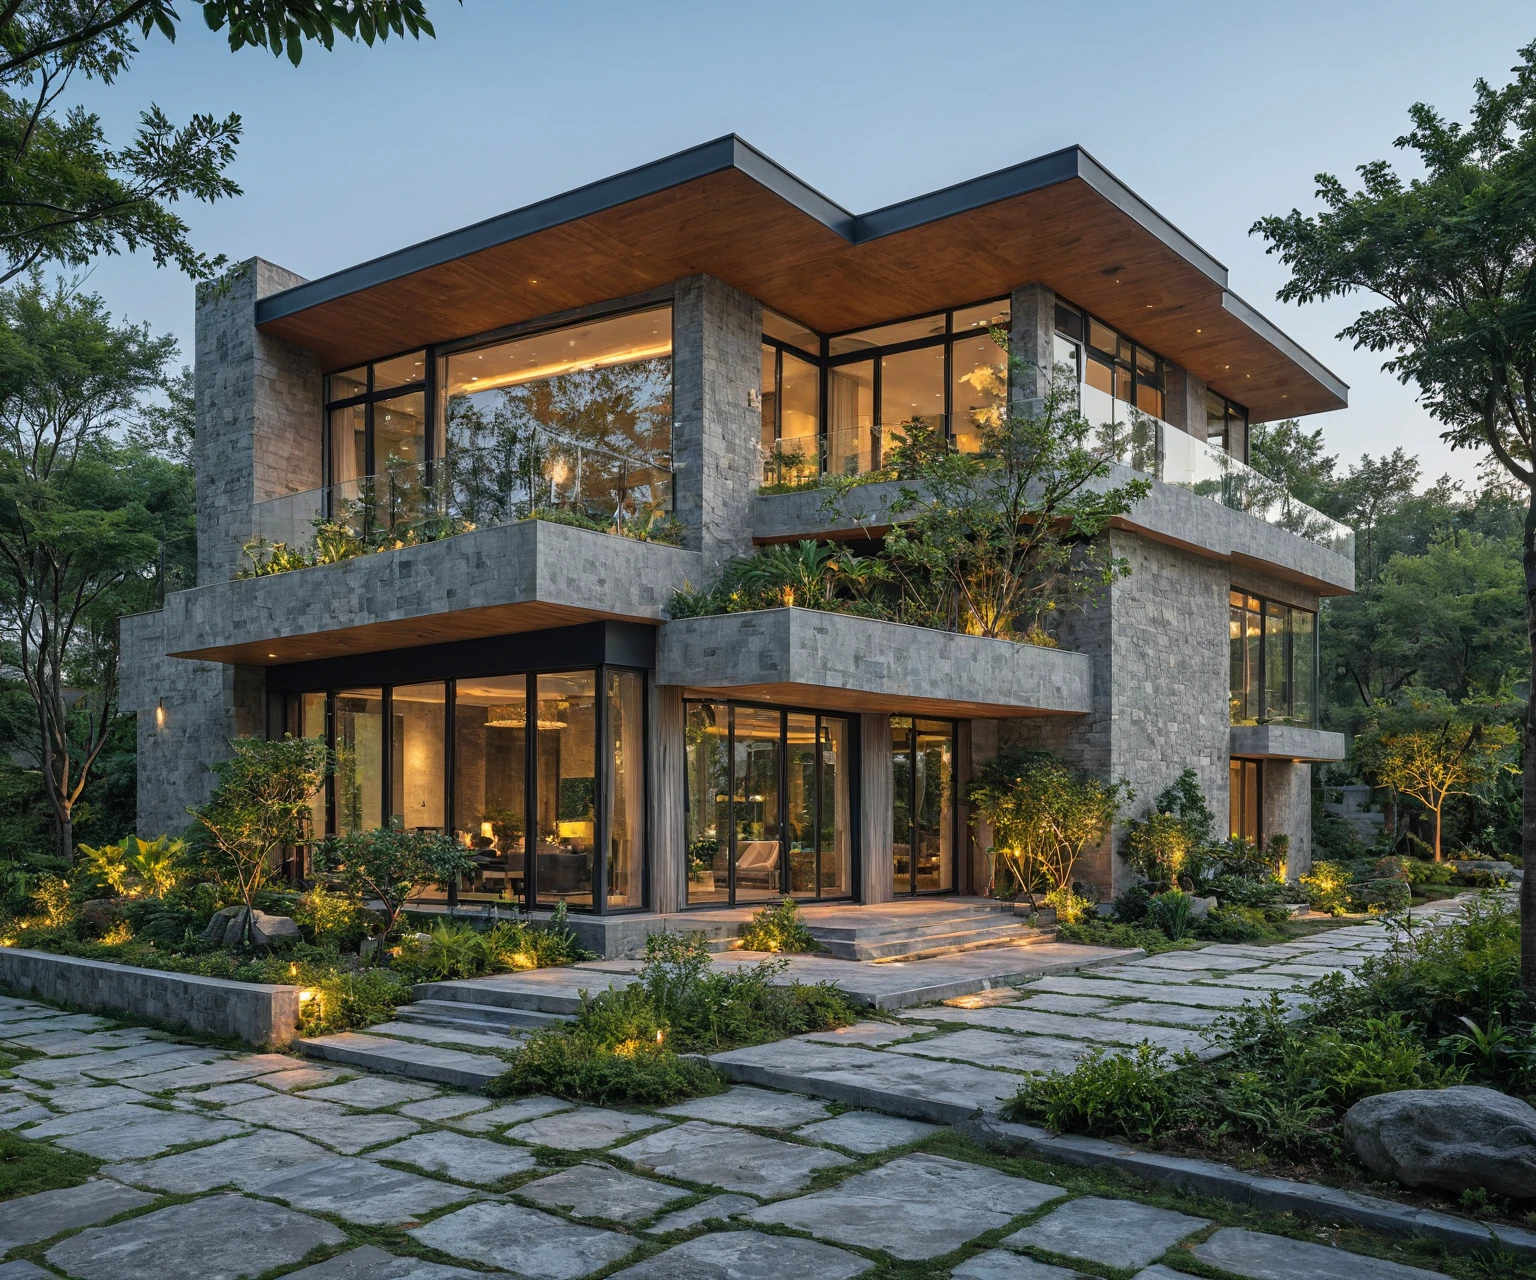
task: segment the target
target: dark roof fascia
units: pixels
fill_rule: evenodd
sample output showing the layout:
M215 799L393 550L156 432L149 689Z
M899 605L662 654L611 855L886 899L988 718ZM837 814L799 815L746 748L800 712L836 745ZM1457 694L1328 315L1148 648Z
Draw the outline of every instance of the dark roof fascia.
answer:
M257 304L257 324L265 324L360 291L733 168L744 173L850 243L865 243L1078 177L1220 286L1226 288L1227 268L1162 217L1080 147L1075 146L856 217L734 135L727 135L665 158L260 299Z
M1224 290L1222 297L1223 310L1245 324L1262 338L1283 353L1340 400L1347 405L1349 385L1325 366L1263 315L1232 292Z

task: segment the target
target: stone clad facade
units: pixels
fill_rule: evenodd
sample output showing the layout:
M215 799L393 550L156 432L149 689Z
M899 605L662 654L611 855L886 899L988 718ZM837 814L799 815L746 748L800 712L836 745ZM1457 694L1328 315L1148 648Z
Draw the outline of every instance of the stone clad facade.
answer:
M1133 817L1189 766L1221 823L1228 817L1230 759L1262 760L1264 833L1290 836L1292 875L1308 865L1312 763L1340 753L1333 736L1299 724L1234 726L1230 705L1229 593L1238 591L1315 613L1323 596L1352 589L1351 559L1187 485L1155 480L1150 495L1104 536L1131 570L1087 610L1060 618L1055 651L800 609L667 621L672 592L711 583L727 560L772 542L878 539L900 486L875 482L856 491L860 511L832 512L817 490L764 494L766 331L792 309L778 285L759 296L725 277L731 246L718 238L697 252L681 230L670 279L617 268L611 301L582 296L574 284L547 313L509 314L494 327L448 288L398 312L399 336L343 359L322 326L305 346L291 316L330 315L382 283L345 274L312 284L257 258L198 302L196 350L199 582L154 613L124 619L123 708L139 716L139 831L178 831L212 785L207 765L227 752L231 737L293 730L300 696L313 689L334 717L338 690L447 679L469 699L473 680L559 669L567 652L591 653L595 671L642 671L643 705L643 784L606 777L639 740L618 747L615 692L594 721L599 758L536 837L564 849L585 824L616 838L619 805L643 814L643 887L594 889L663 915L699 905L700 865L686 780L701 706L784 712L779 750L788 751L802 721L842 781L817 781L817 821L839 834L794 837L838 846L844 870L815 872L815 882L856 901L880 902L912 890L900 869L904 809L933 798L914 786L901 734L946 725L943 857L954 863L935 888L965 894L985 890L986 833L969 828L963 788L976 763L1009 745L1047 747L1075 766L1134 787ZM553 332L658 306L671 307L670 513L682 528L680 548L542 520L489 523L457 536L277 575L237 578L260 503L321 487L327 372L422 345L451 352ZM1057 291L1035 280L1002 276L970 291L1008 304L1008 342L1021 363L1007 391L1015 412L1037 404L1060 341ZM1196 350L1161 359L1163 429L1205 439L1208 392ZM1079 865L1079 877L1107 897L1126 884L1117 831ZM843 270L844 295L876 298L904 277L890 266L866 279ZM836 353L823 335L819 413L827 439ZM377 749L398 768L411 751L396 713ZM842 238L858 240L829 205L794 196ZM1284 366L1295 394L1321 395L1313 368ZM809 853L782 835L773 877ZM893 323L914 309L874 300L870 315ZM792 277L808 288L844 269L833 264ZM492 705L497 726L529 725L526 714ZM467 841L493 830L490 820L458 823ZM769 838L743 827L729 837L739 849ZM427 415L442 414L439 383L427 382ZM759 802L754 785L732 789L733 806ZM484 744L459 750L460 765L487 760ZM415 250L409 279L438 268ZM529 746L529 786L546 784ZM1133 473L1116 464L1103 484L1121 483ZM565 812L591 793L589 818ZM458 306L466 319L421 319ZM547 876L572 855L550 852Z

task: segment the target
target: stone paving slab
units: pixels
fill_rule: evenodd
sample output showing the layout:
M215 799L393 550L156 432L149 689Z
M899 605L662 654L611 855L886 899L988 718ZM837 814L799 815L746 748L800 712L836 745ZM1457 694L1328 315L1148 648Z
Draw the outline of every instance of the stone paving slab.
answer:
M735 1086L722 1094L693 1100L659 1109L661 1114L762 1128L793 1128L828 1116L826 1104L800 1095L775 1092L749 1086Z
M796 1131L797 1136L818 1142L827 1143L862 1154L870 1154L919 1140L941 1130L938 1126L877 1112L855 1110L805 1126Z
M806 1240L773 1236L747 1231L702 1236L674 1247L616 1273L612 1280L781 1280L791 1276L799 1280L849 1280L869 1270L874 1264L845 1250Z
M480 1032L423 1023L392 1021L368 1027L368 1034L443 1046L462 1046L469 1049L498 1049L503 1051L517 1047L523 1040L523 1036L494 1031Z
M1003 1245L1018 1248L1030 1247L1119 1268L1129 1269L1147 1266L1180 1241L1210 1225L1210 1220L1128 1201L1084 1196L1057 1208L1037 1222L1003 1239Z
M574 1109L577 1104L551 1097L532 1096L448 1121L453 1127L471 1132L488 1132L524 1121Z
M92 1034L78 1031L47 1029L31 1035L8 1037L6 1043L53 1057L68 1057L111 1049L135 1046L147 1042L148 1036L142 1031L103 1032Z
M319 1085L337 1082L352 1074L339 1069L314 1066L300 1066L258 1077L258 1082L265 1087L284 1091L305 1090Z
M520 1123L505 1135L517 1141L563 1149L586 1150L606 1147L625 1138L668 1122L652 1117L594 1107L580 1107Z
M652 1134L617 1149L615 1154L655 1173L685 1181L768 1197L789 1194L803 1187L819 1169L849 1165L850 1158L823 1148L794 1144L747 1131L719 1126L700 1121L690 1121L678 1126Z
M1220 975L1213 968L1178 972L1156 969L1145 969L1132 966L1105 966L1095 970L1095 975L1105 979L1137 984L1169 985L1212 981Z
M95 1110L119 1104L148 1101L146 1095L129 1088L113 1085L79 1085L36 1091L36 1096L45 1099L50 1107L57 1111L68 1113L87 1110Z
M141 1159L161 1154L172 1147L197 1142L214 1142L243 1132L248 1126L190 1113L128 1106L81 1113L69 1118L102 1117L100 1126L54 1137L55 1144L80 1153L111 1161Z
M1291 1280L1304 1276L1309 1280L1429 1280L1442 1274L1318 1244L1234 1228L1224 1228L1191 1250L1196 1258L1250 1280Z
M1261 967L1269 961L1264 959L1234 955L1230 953L1218 953L1207 948L1194 951L1174 951L1146 957L1135 962L1130 968L1159 970L1194 971L1210 969L1221 971L1239 971Z
M1134 1045L1146 1040L1171 1052L1207 1047L1202 1037L1185 1030L1137 1024L1113 1020L1107 1016L1087 1017L1036 1011L1020 1007L1000 1007L983 1009L947 1009L943 1015L944 1021L962 1023L995 1030L1126 1045ZM941 1038L925 1044L941 1044Z
M90 1014L64 1014L51 1009L45 1030L50 1031L99 1031L112 1025L110 1020ZM126 1033L146 1037L150 1033L140 1028L135 1027L126 1029L120 1028L114 1034ZM30 1034L18 1028L17 1035Z
M16 1247L45 1240L63 1231L91 1225L130 1210L144 1207L154 1201L156 1197L104 1179L91 1179L75 1187L46 1191L0 1203L0 1253Z
M245 1122L300 1133L345 1154L355 1154L370 1146L404 1137L419 1130L420 1125L408 1118L390 1115L353 1114L337 1104L310 1100L306 1097L274 1094L268 1098L228 1107L221 1113Z
M1072 1069L1079 1058L1088 1052L1091 1046L1080 1040L1068 1040L1046 1036L1020 1036L982 1030L966 1030L907 1045L893 1046L889 1053L959 1061L1014 1072L1046 1072Z
M1272 991L1284 991L1303 988L1308 985L1310 980L1287 974L1265 972L1231 977L1216 977L1210 980L1214 985L1225 986L1239 986L1248 990L1266 993Z
M511 1280L510 1273L500 1271L488 1272L429 1262L417 1258L397 1256L375 1246L363 1246L299 1271L288 1273L283 1280L484 1280L502 1277Z
M974 1066L946 1063L895 1053L813 1043L796 1039L716 1054L709 1061L729 1079L768 1086L939 1123L956 1123L979 1111L995 1114L1016 1090L1017 1082L998 1072Z
M0 1114L0 1129L13 1130L24 1124L52 1119L55 1114L39 1103L23 1103Z
M271 1092L258 1085L241 1081L181 1095L185 1100L202 1105L212 1104L220 1107L272 1097Z
M1112 978L1067 976L1041 978L1032 989L1058 994L1099 996L1226 1009L1235 1009L1255 998L1253 993L1222 986L1181 985L1123 981Z
M119 1181L174 1194L198 1194L231 1184L248 1191L272 1176L275 1170L290 1170L300 1165L335 1159L335 1154L296 1135L266 1130L259 1131L221 1143L155 1159L124 1162L102 1167L101 1174Z
M970 1258L952 1270L951 1275L955 1280L1078 1280L1082 1273L1043 1263L1004 1249L996 1249Z
M330 1160L305 1163L296 1169L280 1170L250 1189L257 1194L286 1201L294 1207L308 1212L333 1214L363 1225L397 1225L413 1221L428 1213L476 1196L472 1190L402 1171L382 1167L372 1161L347 1157L334 1157Z
M796 1038L808 1041L835 1044L856 1044L871 1047L878 1047L909 1039L927 1029L919 1025L906 1025L884 1022L862 1021L846 1027L804 1034Z
M364 1110L386 1108L436 1097L439 1091L432 1086L383 1077L369 1076L342 1083L323 1086L307 1090L304 1095L306 1099L326 1101Z
M750 1220L793 1227L823 1239L878 1248L902 1260L920 1260L945 1254L983 1233L1000 1228L1019 1215L1032 1211L1067 1194L1060 1189L947 1158L919 1153L902 1157L853 1177L827 1190L769 1205L746 1215Z
M1113 1000L1091 996L1063 995L1037 991L1035 987L1027 987L1017 991L1013 1006L1039 1011L1073 1015L1092 1014L1109 1011L1113 1011L1114 1016L1119 1016L1119 1009Z
M506 1064L502 1059L488 1055L349 1032L301 1040L297 1044L308 1054L333 1061L471 1090L481 1089L506 1071Z
M449 1094L406 1104L399 1109L399 1113L417 1119L436 1122L455 1119L488 1109L492 1104L488 1099L460 1094Z
M547 1208L562 1209L577 1217L604 1219L632 1224L653 1217L668 1205L689 1195L685 1190L632 1175L602 1164L584 1163L523 1185L517 1194Z
M92 1056L89 1060L81 1059L81 1070L95 1079L120 1082L186 1068L206 1065L231 1057L227 1052L193 1046L166 1045L160 1042L149 1042L143 1045ZM206 1084L216 1083L212 1080L202 1080Z
M57 1280L56 1274L25 1260L17 1260L0 1265L0 1280Z
M164 1280L168 1277L195 1276L200 1280L237 1280L252 1273L252 1259L259 1259L263 1270L298 1262L316 1245L340 1245L347 1238L338 1227L276 1205L238 1195L223 1195L170 1207L110 1226L89 1228L46 1251L46 1261L80 1280Z
M490 1185L510 1176L526 1172L536 1167L535 1158L526 1149L452 1132L439 1130L415 1135L401 1142L370 1152L369 1159L401 1162L469 1184Z
M463 1208L407 1233L424 1245L464 1259L504 1268L527 1280L571 1280L616 1262L634 1250L637 1242L629 1237L603 1229L578 1225L533 1209L506 1203L480 1203Z
M723 1220L758 1207L758 1201L751 1197L738 1194L721 1194L665 1216L646 1229L647 1233L657 1235L690 1229L712 1219Z
M183 1089L199 1086L221 1084L250 1078L272 1071L269 1065L252 1059L231 1059L222 1061L133 1076L133 1088L150 1093Z

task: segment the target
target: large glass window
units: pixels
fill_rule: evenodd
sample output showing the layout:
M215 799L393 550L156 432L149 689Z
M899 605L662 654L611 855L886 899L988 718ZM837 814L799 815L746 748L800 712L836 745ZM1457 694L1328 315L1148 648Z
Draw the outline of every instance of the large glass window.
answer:
M360 487L369 477L393 474L410 484L419 482L404 471L426 462L432 451L427 438L426 353L419 351L329 375L326 381L326 428L323 454L325 484L333 490L325 513L336 518L353 519L355 505L372 497Z
M881 439L875 411L876 362L871 359L829 368L827 376L827 412L828 418L826 471L830 474L844 476L860 474L881 467Z
M485 523L517 518L542 505L573 506L597 518L612 519L616 513L669 508L672 437L672 310L660 307L549 331L447 356L441 372L441 417L445 425L445 468L455 510L469 520Z
M291 695L282 725L320 737L332 726L338 770L314 806L317 836L327 829L344 832L380 826L387 820L408 830L449 832L472 852L475 868L456 889L460 899L518 900L546 907L562 900L575 910L626 910L644 906L647 847L645 677L641 671L604 667L564 672L503 675Z
M1241 837L1258 844L1262 833L1261 818L1262 762L1254 759L1232 758L1229 763L1230 811L1230 836Z
M795 485L814 478L820 471L820 372L818 364L785 347L765 342L762 347L762 430L763 482L768 485Z
M1241 461L1247 462L1248 449L1247 444L1248 417L1246 409L1209 390L1206 399L1206 437L1208 442L1217 445Z
M849 726L845 717L726 703L690 702L686 704L684 795L690 905L761 902L788 894L801 898L847 897L852 881L852 808L848 758Z
M1232 724L1250 724L1274 722L1313 726L1316 722L1316 683L1317 633L1315 612L1233 591L1229 595L1230 703Z
M899 895L942 892L954 889L956 839L953 776L955 732L953 722L892 717L893 782L893 848L895 892Z

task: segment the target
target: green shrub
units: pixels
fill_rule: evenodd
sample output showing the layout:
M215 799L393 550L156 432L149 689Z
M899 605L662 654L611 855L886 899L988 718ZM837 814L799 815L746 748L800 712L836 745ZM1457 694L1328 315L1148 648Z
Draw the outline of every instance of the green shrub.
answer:
M1095 916L1078 924L1058 926L1059 941L1095 946L1122 948L1141 948L1150 955L1168 951L1189 949L1193 945L1190 941L1174 942L1157 928L1110 921Z
M1055 910L1058 923L1070 925L1077 924L1093 915L1094 901L1075 892L1067 885L1060 885L1046 893L1042 900L1045 906Z
M725 1091L726 1085L705 1062L681 1057L663 1045L645 1041L624 1042L609 1048L584 1036L558 1031L538 1032L511 1054L509 1069L490 1083L486 1092L495 1097L545 1094L595 1105L630 1105L659 1106Z
M392 1018L396 1007L413 999L412 985L407 978L389 969L372 966L349 970L302 966L299 974L282 976L281 962L277 962L277 973L270 981L303 982L311 996L300 1005L300 1027L306 1035L321 1035L372 1025Z
M1439 863L1420 859L1403 859L1403 869L1411 885L1450 885L1457 869L1444 862Z
M1071 1072L1057 1072L1027 1081L1004 1106L1005 1118L1016 1121L1040 1121L1058 1131L1105 1137L1123 1137L1147 1140L1161 1136L1174 1125L1178 1112L1179 1085L1165 1051L1143 1042L1134 1049L1112 1052L1096 1047L1083 1057Z
M1221 905L1255 908L1278 907L1294 899L1295 890L1283 881L1271 877L1255 878L1223 873L1211 880L1208 886L1210 893L1218 898Z
M1114 917L1118 922L1126 924L1137 924L1145 919L1151 894L1143 884L1136 884L1125 890L1113 900Z
M786 896L779 904L758 910L739 934L743 949L754 951L798 953L818 952L824 949L813 937L800 914L798 906L792 898Z
M1237 943L1255 942L1278 937L1278 933L1261 908L1221 905L1211 910L1206 917L1195 921L1192 930L1195 936L1207 941Z
M1174 889L1150 896L1148 904L1147 922L1158 929L1172 941L1179 941L1193 934L1193 896Z
M1183 821L1171 813L1156 812L1141 820L1133 819L1126 823L1126 835L1122 853L1132 871L1155 884L1162 886L1174 884L1196 848Z
M1316 861L1306 874L1300 876L1298 882L1307 895L1307 900L1313 910L1336 915L1343 914L1346 902L1346 890L1351 878L1341 865L1326 861Z

